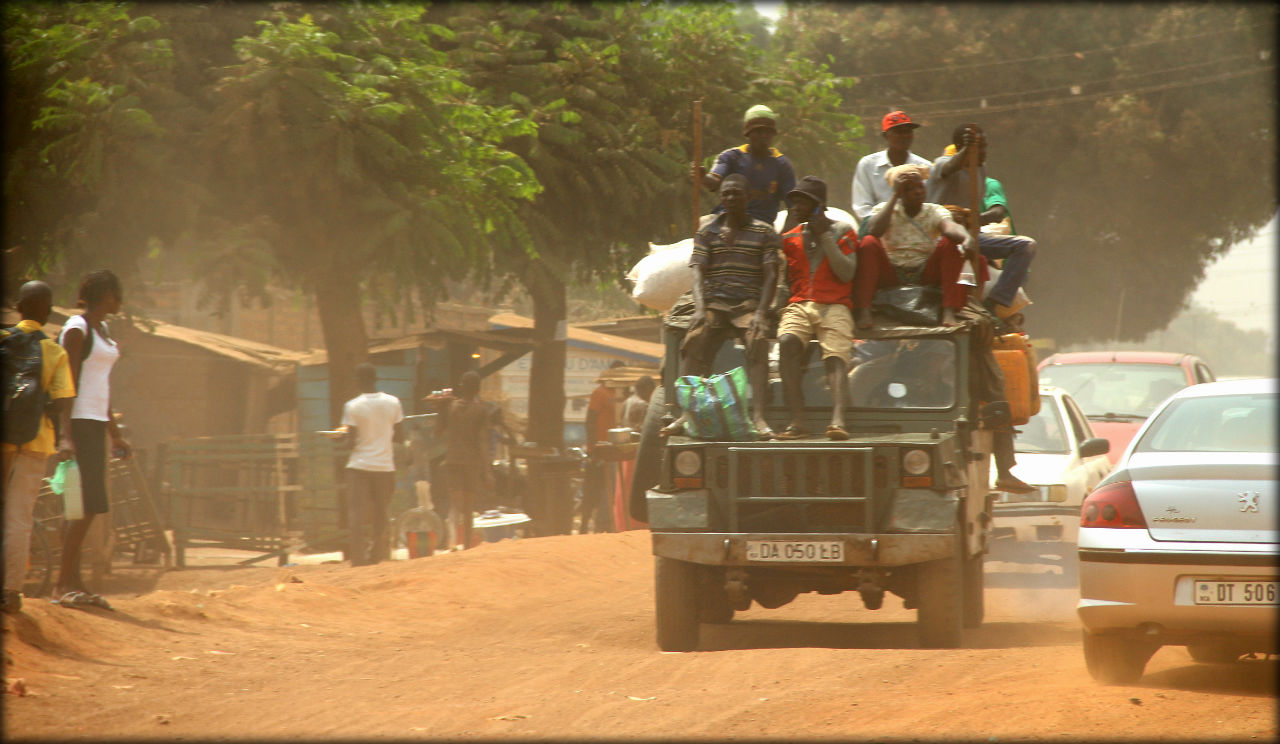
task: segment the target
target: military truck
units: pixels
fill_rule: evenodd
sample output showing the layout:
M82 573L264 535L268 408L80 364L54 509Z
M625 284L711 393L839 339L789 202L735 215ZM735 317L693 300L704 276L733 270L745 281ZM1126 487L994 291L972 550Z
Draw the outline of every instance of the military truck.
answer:
M663 386L654 394L642 434L631 500L632 515L649 523L655 560L657 646L669 652L697 649L701 623L727 623L753 602L768 609L784 606L802 592L859 592L867 610L880 609L886 591L901 597L906 608L916 608L919 643L925 647L960 647L964 630L983 622L983 564L992 526L988 484L994 428L1009 425L1009 404L974 401L970 383L978 368L971 322L953 327L877 325L856 342L854 364L849 372L846 420L851 439L833 442L824 436L832 406L816 341L811 343L804 382L807 428L816 435L798 440L720 441L658 435L678 373L680 330L666 326ZM776 432L788 421L779 379L772 373L767 420ZM716 361L715 372L745 364L742 348L725 343Z

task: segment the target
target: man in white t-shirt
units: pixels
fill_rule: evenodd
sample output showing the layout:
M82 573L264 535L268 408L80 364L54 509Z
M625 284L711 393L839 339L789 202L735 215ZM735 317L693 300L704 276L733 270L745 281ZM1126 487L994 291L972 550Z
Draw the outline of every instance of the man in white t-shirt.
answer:
M852 210L860 226L869 218L871 212L876 205L888 201L894 191L884 178L890 168L905 164L929 165L929 161L909 151L914 139L914 130L920 126L912 121L904 111L893 111L883 117L881 134L887 145L886 149L865 156L857 164L852 184Z
M388 528L388 507L395 488L395 469L392 443L404 441L401 423L405 419L399 398L376 390L377 372L373 364L363 363L356 367L356 375L361 394L344 404L342 424L353 446L346 466L348 479L347 504L349 538L347 556L353 566L371 565L389 557ZM366 536L371 529L371 542Z

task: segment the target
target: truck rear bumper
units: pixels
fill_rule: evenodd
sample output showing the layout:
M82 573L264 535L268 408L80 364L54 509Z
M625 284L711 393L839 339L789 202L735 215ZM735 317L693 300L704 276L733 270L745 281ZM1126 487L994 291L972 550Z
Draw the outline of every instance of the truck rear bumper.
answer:
M704 565L758 566L900 566L944 558L952 554L956 544L955 533L923 534L883 534L809 533L793 534L759 533L673 533L654 531L652 535L652 550L655 555ZM752 561L747 558L748 542L759 540L805 543L818 542L843 542L843 559L835 562L778 562Z

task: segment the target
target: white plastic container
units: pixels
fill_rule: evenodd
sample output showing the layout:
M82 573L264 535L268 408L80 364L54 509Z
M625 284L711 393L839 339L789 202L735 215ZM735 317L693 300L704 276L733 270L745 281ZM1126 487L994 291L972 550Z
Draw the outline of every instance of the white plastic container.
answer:
M64 520L79 520L85 518L79 467L73 460L66 469L63 494L64 512Z

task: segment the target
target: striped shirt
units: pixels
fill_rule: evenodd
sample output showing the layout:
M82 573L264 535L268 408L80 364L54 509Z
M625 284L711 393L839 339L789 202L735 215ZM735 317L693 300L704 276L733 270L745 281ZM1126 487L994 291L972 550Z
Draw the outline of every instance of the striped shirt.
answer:
M702 226L695 234L690 266L702 266L704 282L704 298L709 301L714 299L734 303L750 299L759 300L764 265L771 264L777 267L780 262L781 239L770 225L757 219L752 219L737 231L733 245L727 245L724 239L728 228L726 214L704 216Z

